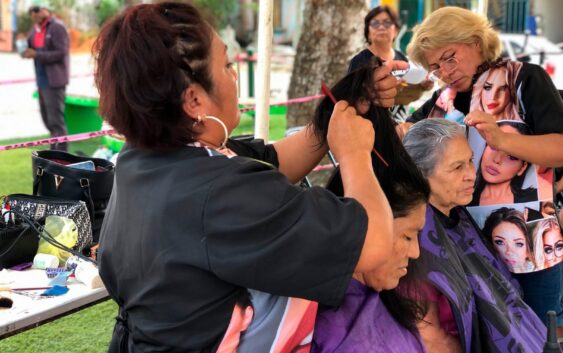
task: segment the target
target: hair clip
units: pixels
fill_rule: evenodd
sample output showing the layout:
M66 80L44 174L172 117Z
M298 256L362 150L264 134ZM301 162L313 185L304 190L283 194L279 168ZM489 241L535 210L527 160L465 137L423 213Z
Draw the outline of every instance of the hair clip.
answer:
M335 104L337 103L336 99L328 87L322 79L321 82L321 90L324 95L328 97ZM389 167L389 165L376 149L375 150L375 146L372 150L372 151L381 161L385 166L385 167Z

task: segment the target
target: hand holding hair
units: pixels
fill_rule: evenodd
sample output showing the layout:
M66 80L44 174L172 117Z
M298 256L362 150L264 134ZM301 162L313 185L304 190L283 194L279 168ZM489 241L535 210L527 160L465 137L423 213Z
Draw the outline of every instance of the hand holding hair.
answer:
M465 117L464 122L467 126L471 126L477 129L479 133L486 141L488 145L496 149L503 149L500 148L504 138L507 134L502 131L497 124L495 118L491 115L487 113L480 111L472 111Z
M345 101L338 101L335 106L329 123L327 139L330 148L338 160L351 155L360 154L364 153L369 156L374 144L375 135L372 123L368 120L358 115L355 108L351 106Z
M373 74L374 76L374 88L375 98L373 102L375 105L383 107L392 107L395 103L395 97L397 94L397 88L403 81L398 79L391 74L392 71L399 70L405 70L409 68L408 63L403 61L387 61L381 66L375 69Z

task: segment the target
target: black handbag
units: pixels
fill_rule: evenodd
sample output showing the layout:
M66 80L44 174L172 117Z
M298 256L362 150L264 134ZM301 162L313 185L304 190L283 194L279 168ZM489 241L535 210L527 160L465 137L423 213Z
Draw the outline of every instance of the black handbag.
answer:
M15 218L15 222L5 222L3 216L0 220L0 270L4 268L8 268L28 262L32 262L38 248L39 238L37 232L28 225L22 222L19 218Z
M54 215L69 218L76 224L78 232L78 237L77 242L73 249L79 251L89 247L93 241L92 227L88 210L84 202L77 200L65 200L57 198L42 196L34 196L22 194L12 194L5 197L4 202L10 205L9 208L18 216L22 218L25 217L33 221L42 221L48 216Z
M43 151L33 151L32 156L32 165L34 178L33 187L33 195L48 196L68 200L80 200L85 202L89 212L92 225L93 243L97 243L107 204L112 191L114 176L114 164L107 160L73 155L65 152L53 150L45 150ZM92 161L96 170L86 170L73 168L67 165L87 161Z

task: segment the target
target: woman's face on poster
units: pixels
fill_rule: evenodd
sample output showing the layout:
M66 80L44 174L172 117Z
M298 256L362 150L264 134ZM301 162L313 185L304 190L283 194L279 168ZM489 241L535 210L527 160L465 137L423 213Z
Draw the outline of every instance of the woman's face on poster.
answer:
M528 257L528 246L526 236L519 227L512 223L504 221L498 224L492 231L492 241L495 249L502 259L505 264L514 272L521 272L525 271L526 265L526 260Z
M562 260L563 252L563 237L561 233L559 227L555 228L551 228L545 231L543 235L545 266L546 268L551 267L556 264Z
M528 164L524 161L493 148L487 145L484 150L481 162L481 172L485 181L490 184L496 184L509 181L516 176L522 175L526 170ZM499 127L503 132L519 134L519 132L513 127L508 125L504 125Z
M484 84L481 96L481 101L485 112L492 115L498 115L502 113L508 104L510 95L509 91L509 87L506 80L506 69L502 68L497 68L490 71Z

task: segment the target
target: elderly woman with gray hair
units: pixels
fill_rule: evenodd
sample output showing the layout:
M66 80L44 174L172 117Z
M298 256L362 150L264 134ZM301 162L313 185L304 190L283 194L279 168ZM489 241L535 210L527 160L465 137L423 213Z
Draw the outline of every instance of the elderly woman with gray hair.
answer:
M431 76L445 85L408 118L406 123L399 125L397 131L403 135L413 123L431 117L449 117L437 103L446 98L453 104L451 110L466 116L463 121L468 126L474 127L489 146L503 153L541 167L563 167L563 102L556 88L544 69L537 65L513 61L499 61L501 46L500 37L487 18L466 9L448 6L438 9L426 17L422 23L413 29L413 36L407 49L409 58L431 72ZM548 310L556 311L559 328L559 335L563 335L563 263L535 272L515 275L523 291L525 300L544 321ZM496 123L500 118L523 121L530 127L532 133L528 135L517 135L501 129ZM501 83L504 100L489 100L495 88L492 71L503 66L513 74L503 78L512 82ZM505 102L509 108L512 103L518 103L517 109L501 109ZM546 180L548 190L553 180ZM482 81L483 90L479 89ZM454 118L460 115L451 114Z
M483 241L478 228L463 206L471 202L476 175L473 159L473 154L465 136L465 128L445 119L427 119L413 125L403 140L404 146L431 186L430 205L426 212L426 224L420 236L420 260L425 271L425 298L429 308L427 317L417 325L428 352L541 352L547 328L523 301L516 287L511 282L511 276L506 267Z

